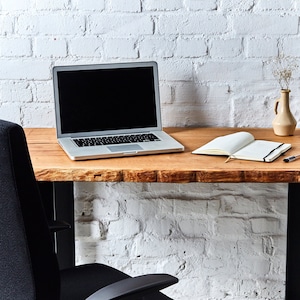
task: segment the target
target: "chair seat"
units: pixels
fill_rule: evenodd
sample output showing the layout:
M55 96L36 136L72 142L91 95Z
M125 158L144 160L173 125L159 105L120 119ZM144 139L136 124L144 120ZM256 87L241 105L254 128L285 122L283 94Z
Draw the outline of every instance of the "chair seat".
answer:
M130 277L124 273L117 270L108 266L101 264L87 264L85 265L78 266L71 268L65 269L60 272L61 276L61 300L79 300L86 299L90 295L98 290L98 289L115 282ZM81 279L84 278L84 281Z
M67 269L61 271L61 300L80 300L85 299L92 294L101 288L122 280L124 279L131 278L131 277L124 273L118 270L106 265L100 264L90 264L82 265ZM159 292L144 297L143 300L172 300L168 297ZM84 281L81 279L84 278Z

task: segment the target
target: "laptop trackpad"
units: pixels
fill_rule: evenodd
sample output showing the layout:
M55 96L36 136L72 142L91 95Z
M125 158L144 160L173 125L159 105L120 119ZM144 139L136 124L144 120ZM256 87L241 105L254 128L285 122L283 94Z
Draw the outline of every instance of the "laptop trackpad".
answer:
M143 148L137 144L133 144L131 145L121 145L111 146L107 146L108 149L112 152L122 152L135 151L142 150Z

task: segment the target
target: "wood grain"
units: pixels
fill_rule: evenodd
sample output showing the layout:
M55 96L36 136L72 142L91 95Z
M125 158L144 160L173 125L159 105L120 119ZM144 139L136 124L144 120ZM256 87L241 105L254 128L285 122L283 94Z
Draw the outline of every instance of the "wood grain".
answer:
M193 150L208 142L215 137L243 130L252 133L256 139L260 139L291 143L293 148L288 151L286 155L300 154L300 130L297 129L294 136L283 137L275 136L272 129L242 128L166 128L165 130L185 146L185 151L181 153L176 153L133 157L75 161L70 160L58 144L55 135L55 128L26 128L25 132L36 178L40 181L81 181L118 182L122 181L131 182L154 182L177 183L200 182L300 182L300 159L290 163L284 163L282 157L271 163L256 162L240 160L235 160L225 163L226 157L222 156L207 156L190 154Z

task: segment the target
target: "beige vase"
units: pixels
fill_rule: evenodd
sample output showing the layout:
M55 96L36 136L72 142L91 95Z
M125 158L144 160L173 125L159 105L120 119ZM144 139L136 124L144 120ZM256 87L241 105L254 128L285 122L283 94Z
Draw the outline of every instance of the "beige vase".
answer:
M294 133L297 122L296 121L290 110L289 103L289 98L290 90L286 89L282 89L281 92L281 97L275 101L275 113L276 115L272 123L275 135L282 136L286 136L293 135Z

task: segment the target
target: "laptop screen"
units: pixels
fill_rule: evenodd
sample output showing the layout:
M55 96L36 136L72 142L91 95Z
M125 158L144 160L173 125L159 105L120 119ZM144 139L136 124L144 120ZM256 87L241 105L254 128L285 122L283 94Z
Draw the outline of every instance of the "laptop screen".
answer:
M153 66L149 65L144 65L135 67L118 64L123 66L117 67L93 67L81 68L80 66L68 67L56 67L54 79L56 105L58 105L57 112L60 118L59 122L61 134L69 134L81 132L124 130L129 129L150 128L157 127L158 123L157 113L156 90Z

